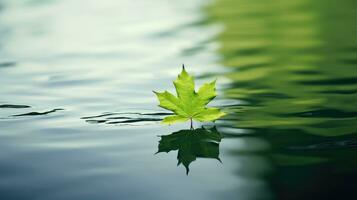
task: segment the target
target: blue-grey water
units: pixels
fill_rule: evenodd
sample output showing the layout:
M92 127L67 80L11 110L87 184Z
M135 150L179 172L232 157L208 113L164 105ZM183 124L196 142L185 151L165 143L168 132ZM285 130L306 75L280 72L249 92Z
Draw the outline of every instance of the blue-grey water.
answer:
M0 0L0 200L133 199L177 200L188 199L198 200L235 199L245 200L266 199L341 199L355 197L357 170L357 106L357 26L355 22L357 4L352 0L312 1L307 0L275 1L213 0L154 1L108 0ZM197 130L189 130L188 122L165 127L159 121L170 113L160 108L152 90L174 90L172 82L180 71L184 62L188 72L196 76L196 85L217 78L217 97L210 105L221 107L228 115L214 123L194 124Z

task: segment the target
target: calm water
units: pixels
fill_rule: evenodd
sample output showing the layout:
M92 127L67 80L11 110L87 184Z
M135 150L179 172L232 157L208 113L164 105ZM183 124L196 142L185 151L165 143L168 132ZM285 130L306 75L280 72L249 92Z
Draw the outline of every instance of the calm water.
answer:
M270 199L339 199L355 196L357 173L357 38L357 3L353 0L338 1L274 0L267 3L263 0L214 0L208 3L203 0L166 1L162 0L149 1L113 0L99 1L89 0L0 0L0 200L99 199L192 199L196 200L237 199L243 200ZM195 124L197 130L191 131L188 123L166 126L158 122L169 113L159 108L152 90L173 90L172 82L180 71L182 62L187 65L187 70L196 76L198 84L218 78L218 96L212 104L225 110L229 115L213 124Z

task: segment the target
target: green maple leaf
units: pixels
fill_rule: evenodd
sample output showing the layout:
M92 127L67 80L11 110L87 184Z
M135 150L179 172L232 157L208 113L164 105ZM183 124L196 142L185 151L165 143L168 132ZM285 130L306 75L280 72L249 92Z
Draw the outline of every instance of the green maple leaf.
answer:
M196 120L202 122L210 121L214 121L219 118L225 115L219 108L209 107L205 106L216 97L216 93L215 86L216 80L209 83L205 83L199 88L198 92L195 91L194 78L188 74L183 66L181 74L179 74L178 78L173 82L176 89L177 97L167 91L161 93L153 91L157 96L160 103L160 107L174 112L174 115L168 116L163 119L162 123L167 124L172 124L178 122L184 122L191 119L191 128L192 126L192 120Z

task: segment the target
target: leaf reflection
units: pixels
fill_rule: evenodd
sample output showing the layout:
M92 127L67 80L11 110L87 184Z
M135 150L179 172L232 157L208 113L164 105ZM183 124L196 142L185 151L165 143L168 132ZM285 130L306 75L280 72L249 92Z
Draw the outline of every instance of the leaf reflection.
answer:
M221 141L222 137L215 127L208 129L202 127L202 128L191 130L182 130L173 133L169 135L165 135L161 136L161 140L159 142L158 149L157 153L164 152L169 153L167 152L178 150L177 158L178 162L177 166L178 165L183 164L186 169L186 174L190 173L189 172L189 165L198 158L209 158L216 159L221 162L219 155L219 145Z

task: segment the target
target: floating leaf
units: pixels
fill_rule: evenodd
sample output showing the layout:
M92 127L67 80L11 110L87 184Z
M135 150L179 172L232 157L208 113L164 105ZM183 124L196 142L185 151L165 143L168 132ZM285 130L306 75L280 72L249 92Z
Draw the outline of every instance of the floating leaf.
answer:
M184 122L188 120L196 120L202 122L210 121L214 121L225 115L219 108L209 107L205 106L216 97L216 92L215 87L216 81L211 81L213 82L203 84L197 93L195 90L194 78L188 74L183 66L181 74L178 77L174 82L174 85L176 89L177 97L167 91L161 93L153 91L157 96L160 103L160 107L171 111L175 113L175 115L169 116L163 119L162 123L167 124L172 124L178 122ZM192 122L191 125L192 128Z

